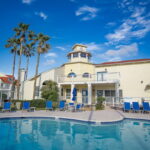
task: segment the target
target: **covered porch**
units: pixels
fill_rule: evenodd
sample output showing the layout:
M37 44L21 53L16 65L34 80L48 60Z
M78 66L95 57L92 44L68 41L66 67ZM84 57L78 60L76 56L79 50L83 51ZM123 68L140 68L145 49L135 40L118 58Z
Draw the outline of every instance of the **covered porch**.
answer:
M59 98L60 100L64 100L69 103L69 102L73 102L72 97L73 99L73 91L75 87L76 89L76 98L75 102L77 103L81 103L87 105L95 104L97 99L97 97L101 97L101 96L106 98L106 104L113 103L114 99L116 100L119 99L120 94L119 87L119 83L117 82L111 82L107 83L102 82L104 83L72 83L68 84L62 83L64 84L59 84Z

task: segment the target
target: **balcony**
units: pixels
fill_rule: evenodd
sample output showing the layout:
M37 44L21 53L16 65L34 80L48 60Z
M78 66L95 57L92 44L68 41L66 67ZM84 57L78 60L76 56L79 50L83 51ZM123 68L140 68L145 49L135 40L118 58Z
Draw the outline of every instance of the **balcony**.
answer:
M88 76L78 75L70 77L66 76L58 76L57 78L57 82L60 84L64 84L79 83L77 84L82 83L80 84L85 83L115 83L119 81L120 77L120 73L118 72L111 72L107 73L103 73L91 74Z
M11 86L5 85L7 86L2 85L4 86L0 86L0 91L7 91L11 90Z

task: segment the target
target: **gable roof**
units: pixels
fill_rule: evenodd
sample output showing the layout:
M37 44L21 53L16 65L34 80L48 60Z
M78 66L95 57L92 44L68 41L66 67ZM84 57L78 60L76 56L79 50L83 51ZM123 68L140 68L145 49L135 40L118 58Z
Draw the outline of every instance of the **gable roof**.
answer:
M12 84L12 82L14 78L12 75L5 75L5 76L0 76L0 78L2 80L2 82L6 83L6 84ZM10 80L10 79L12 79ZM11 81L12 80L12 81Z
M120 61L110 62L106 62L98 64L94 64L97 66L101 66L110 65L121 65L125 64L138 63L146 62L150 62L150 59L137 59L133 60L128 60Z

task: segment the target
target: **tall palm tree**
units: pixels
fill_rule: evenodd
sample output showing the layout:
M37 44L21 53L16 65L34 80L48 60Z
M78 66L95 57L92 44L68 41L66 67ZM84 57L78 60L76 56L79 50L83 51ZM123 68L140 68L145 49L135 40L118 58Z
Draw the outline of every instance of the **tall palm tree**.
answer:
M19 54L18 52L19 56L18 69L18 77L17 92L17 99L19 99L20 91L20 71L21 67L20 69L21 65L23 50L23 46L25 45L27 37L29 25L27 24L21 23L17 26L19 27L14 28L15 33L16 31L16 36L19 40L19 43L18 43L20 47Z
M33 41L32 43L26 44L26 46L24 52L23 52L26 57L26 71L24 72L26 72L25 76L25 80L27 80L28 76L28 72L29 62L31 56L34 56L35 49Z
M39 35L38 33L36 37L37 47L37 61L35 75L34 87L33 92L33 99L35 99L35 92L37 79L38 71L40 60L40 55L44 53L47 53L50 48L50 46L47 42L50 38L50 37L41 33L39 33Z
M17 42L18 44L17 40L19 40L15 38L17 37L13 37L7 40L7 44L4 46L7 48L11 48L11 52L13 55L12 71L13 80L12 83L11 92L10 96L11 94L11 99L15 98L14 97L14 91L15 87L14 82L15 77L14 79L15 70L16 62L16 57L18 49L18 45Z

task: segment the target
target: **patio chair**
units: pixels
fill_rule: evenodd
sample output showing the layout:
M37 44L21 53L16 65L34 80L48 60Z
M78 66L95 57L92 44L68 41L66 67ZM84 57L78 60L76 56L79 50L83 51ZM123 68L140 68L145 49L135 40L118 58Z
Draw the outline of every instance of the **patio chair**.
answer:
M69 102L71 103L68 103L68 105L67 109L70 111L75 111L75 107L76 107L74 103L73 102Z
M53 110L52 103L52 101L47 101L46 104L46 110Z
M76 111L81 111L82 105L81 104L77 104L76 107Z
M22 110L26 110L29 111L30 109L30 102L23 102Z
M131 109L130 102L124 102L124 105L123 110L126 111L130 111Z
M150 112L150 107L149 102L143 102L143 112Z
M139 103L138 102L134 102L132 103L133 107L133 112L136 112L140 111Z
M65 101L60 101L59 106L60 111L61 110L65 110Z
M4 102L4 106L3 107L2 112L6 111L10 111L11 109L11 103L9 102Z

